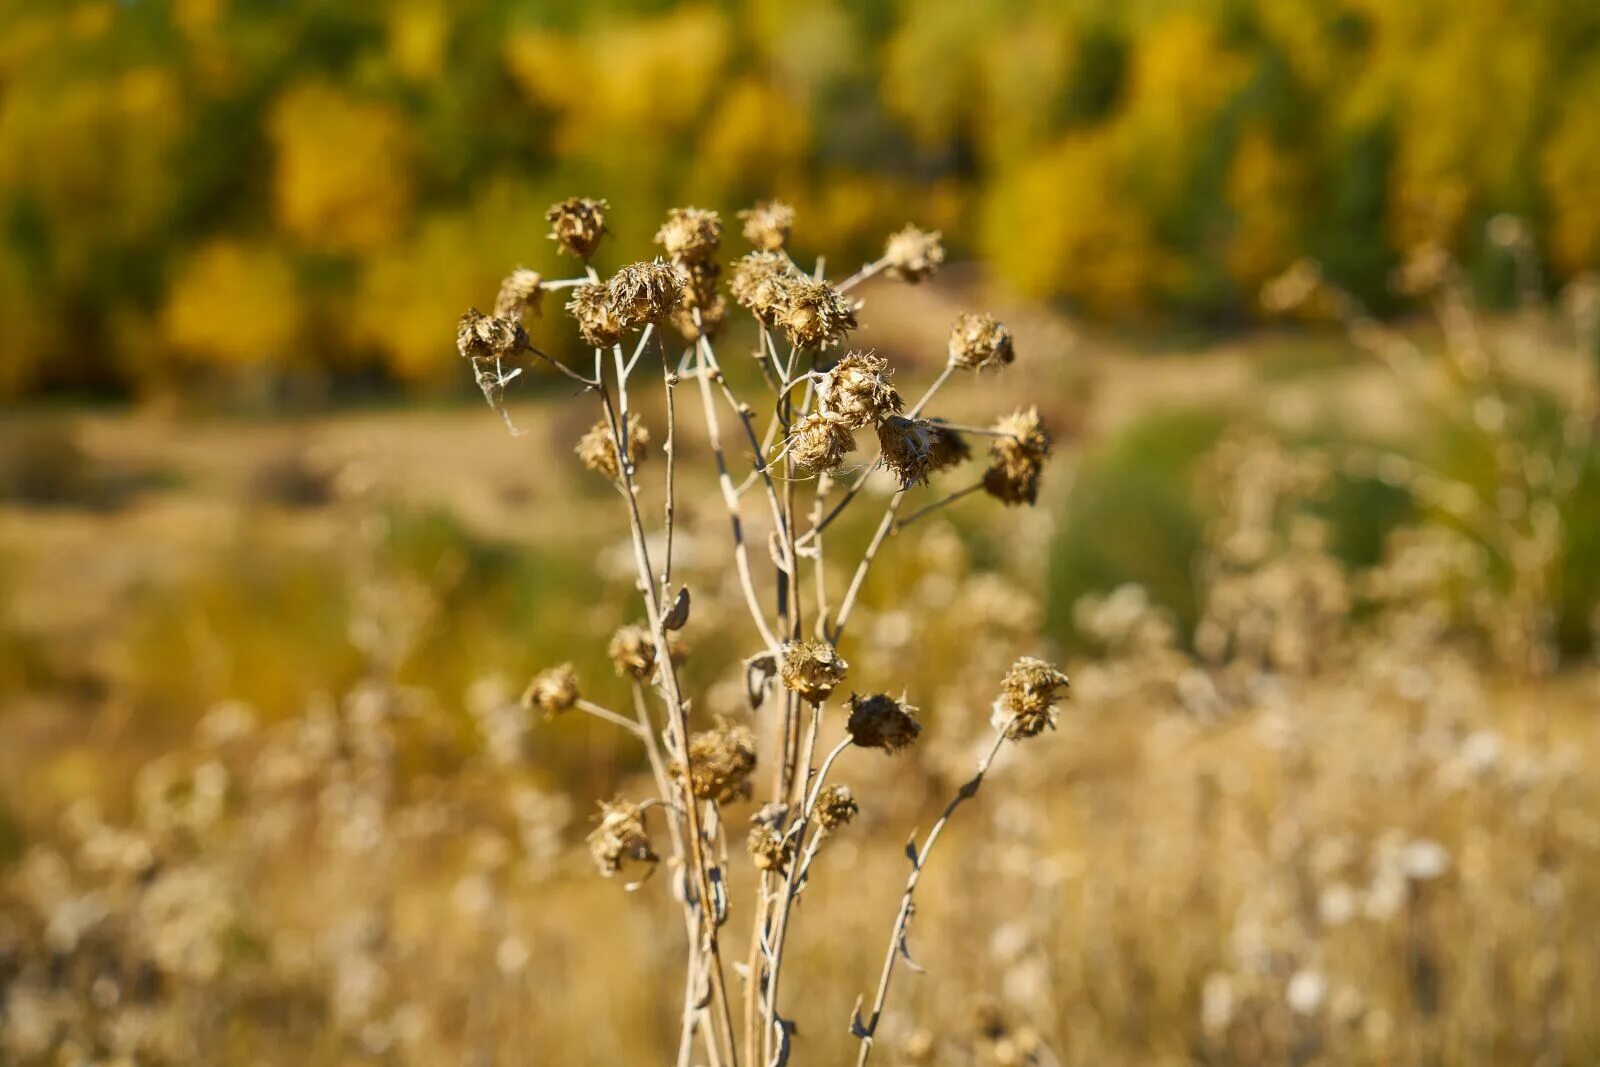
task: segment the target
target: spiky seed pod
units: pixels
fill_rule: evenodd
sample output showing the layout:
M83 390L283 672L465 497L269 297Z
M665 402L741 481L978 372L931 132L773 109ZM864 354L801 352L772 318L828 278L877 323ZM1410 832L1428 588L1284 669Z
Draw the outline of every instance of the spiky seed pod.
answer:
M688 207L672 209L655 236L655 240L671 258L685 262L709 260L714 257L721 244L722 224L717 212Z
M894 416L880 423L877 431L884 464L897 476L903 489L926 483L933 468L936 437L931 421Z
M827 786L818 797L815 810L817 820L823 829L831 832L847 826L859 812L859 806L848 787L841 785Z
M1006 738L1014 741L1037 736L1047 728L1054 728L1057 715L1055 704L1058 693L1069 686L1068 676L1052 665L1032 657L1022 657L1015 662L1002 681L1001 691L994 704L994 715L997 725L1004 724Z
M959 465L970 458L971 451L964 437L957 431L932 420L930 426L932 441L929 471L936 472Z
M848 664L831 644L819 641L785 642L780 651L779 674L785 686L813 704L821 704L844 679L848 670Z
M709 259L678 264L685 278L683 308L704 308L720 300L721 295L718 289L718 283L722 270L721 264Z
M989 313L961 313L953 324L948 346L949 361L962 368L980 370L1011 364L1014 359L1013 341L1009 330Z
M552 205L546 212L545 218L553 224L550 238L556 242L559 250L586 261L592 256L600 241L607 232L606 215L609 205L605 200L572 197Z
M903 402L898 392L887 380L888 361L870 352L850 352L822 376L819 392L822 410L836 414L852 429L878 424L902 410Z
M581 335L586 343L595 348L609 348L619 342L627 331L627 327L609 298L607 285L600 283L587 283L575 287L566 308L576 321Z
M574 706L581 696L577 676L571 663L565 663L541 672L532 679L522 695L522 703L525 708L540 711L546 719L552 718Z
M994 429L1003 436L997 437L990 450L990 462L984 477L985 491L1008 505L1035 503L1044 462L1050 451L1050 439L1039 418L1036 407L1025 411L1020 410L998 421Z
M646 680L654 670L657 652L656 645L652 635L645 625L636 623L620 627L613 635L608 645L608 655L619 675L628 675L640 680Z
M760 201L752 208L739 212L738 217L743 223L743 235L757 250L776 251L783 249L791 235L795 217L794 208L781 201Z
M922 728L915 716L916 708L882 693L863 698L853 694L849 700L849 713L846 729L854 744L863 747L881 749L891 754L908 747L915 742Z
M757 870L785 873L791 854L790 844L783 834L772 828L758 825L751 830L747 839L747 849Z
M580 439L575 450L585 467L614 481L620 477L615 437L607 420L601 418ZM628 416L627 445L627 459L635 467L647 458L650 436L637 413L630 412Z
M693 343L703 336L714 337L726 320L728 308L726 299L719 293L714 295L710 300L691 305L685 305L672 313L667 321L686 342ZM698 310L699 316L698 323L695 316Z
M838 467L845 456L854 449L855 441L850 429L838 418L827 412L815 412L799 419L792 428L789 440L789 453L802 468L819 473L831 471Z
M629 331L659 321L681 306L688 278L685 272L675 265L657 260L632 264L622 268L606 283L606 299L618 321Z
M537 317L542 312L542 278L538 272L518 267L502 281L495 305L495 316L519 323L527 312Z
M751 776L758 762L754 733L747 727L720 722L715 729L691 735L688 746L689 776L692 792L696 798L722 804L749 798L751 791ZM672 768L674 774L682 775L682 766L675 763Z
M887 271L892 277L912 283L917 283L936 272L946 259L940 233L924 231L909 225L887 238L883 258L887 263Z
M785 257L775 252L754 252L746 255L736 262L729 288L734 300L769 327L776 326L777 317L783 306L786 283L795 276L792 266Z
M526 344L526 335L518 321L497 315L489 317L472 307L460 317L458 324L457 339L458 351L463 358L475 360L508 356Z
M815 280L801 275L791 274L780 286L780 304L775 315L775 325L782 330L790 343L800 348L825 349L840 344L848 332L856 328L855 305L828 282Z
M587 841L599 874L608 878L618 873L627 862L658 863L659 857L654 850L643 820L644 811L640 806L618 798L613 801L600 803L601 814L598 826L588 835Z

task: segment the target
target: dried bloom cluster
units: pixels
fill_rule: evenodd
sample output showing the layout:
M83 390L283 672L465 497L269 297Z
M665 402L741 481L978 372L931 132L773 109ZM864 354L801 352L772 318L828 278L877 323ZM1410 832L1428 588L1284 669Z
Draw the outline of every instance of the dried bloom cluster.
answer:
M1000 435L991 447L989 468L985 471L984 490L1008 505L1035 503L1044 462L1050 451L1050 440L1040 421L1036 407L1025 412L1020 410L998 421L994 429Z
M710 337L717 333L727 316L728 304L718 287L721 267L714 259L704 259L680 264L687 280L683 292L682 304L669 316L669 321L684 341L692 343L703 336Z
M616 438L608 421L602 417L580 439L575 450L585 467L614 481L621 476ZM648 455L650 435L637 414L631 412L628 417L627 442L627 461L636 468Z
M887 379L888 369L887 360L869 352L850 352L822 375L818 390L821 410L838 416L851 430L875 425L903 410L903 400Z
M602 802L599 824L588 836L587 841L599 874L609 878L620 872L629 861L655 865L659 860L644 824L644 808L619 798L610 802Z
M935 273L946 259L940 233L924 231L909 225L887 238L883 257L887 271L892 277L912 283L919 282Z
M971 455L970 447L964 437L958 431L943 425L937 420L929 420L929 426L932 442L928 469L930 473L947 469L958 465L969 459Z
M788 447L789 453L801 467L820 473L834 470L855 447L854 435L844 420L831 412L818 411L802 416L791 428Z
M1068 677L1054 666L1032 657L1022 657L1015 662L1002 681L1001 691L994 704L994 719L1004 727L1005 736L1013 741L1037 736L1047 728L1054 728L1057 713L1055 705L1059 691L1068 687Z
M757 870L784 873L792 854L792 842L777 830L765 825L756 825L750 832L747 839L747 850Z
M541 315L542 279L538 272L519 267L503 280L495 302L494 313L496 317L520 323L526 314Z
M1006 365L1014 361L1013 341L1009 330L989 313L961 313L953 324L948 347L949 362L959 367L977 370Z
M607 285L597 281L576 286L565 308L578 325L581 336L587 344L595 348L609 348L619 342L628 330L609 298Z
M497 315L487 316L472 307L459 320L457 334L458 351L463 358L474 360L505 358L526 345L527 339L520 322Z
M730 290L736 302L769 327L776 327L787 282L797 275L788 258L778 252L760 251L747 254L736 262Z
M551 718L573 707L581 696L577 676L571 663L565 663L541 672L532 679L522 695L522 705L531 710L538 710L547 718Z
M686 273L678 266L657 260L632 264L620 269L605 285L605 299L616 319L625 330L634 330L661 320L680 307L688 280Z
M853 743L861 747L881 749L887 753L892 754L908 747L915 742L921 731L921 725L915 717L916 709L902 700L897 700L885 694L876 694L865 698L852 694L849 700L849 716L845 728Z
M785 686L813 704L821 704L845 678L849 666L832 644L819 641L788 642L782 647L779 665L780 678Z
M772 252L783 250L791 235L795 217L794 208L781 201L761 201L752 208L739 212L738 218L743 222L743 237L758 250Z
M608 655L619 675L627 675L640 680L646 680L654 670L657 653L656 643L649 629L644 624L628 624L615 631L608 645Z
M936 451L948 431L936 430L933 423L924 419L912 419L897 415L888 418L879 424L877 432L884 464L897 476L903 489L926 483L930 474L935 468ZM947 445L941 455L950 455Z
M815 810L817 820L824 829L831 832L847 826L859 812L859 806L848 787L841 785L827 786L818 797Z
M751 791L750 777L756 767L757 759L754 734L748 727L720 722L715 729L694 734L690 737L688 748L689 776L693 794L696 798L722 804L749 798ZM681 775L682 767L674 764L673 773Z
M556 242L559 250L583 260L590 258L607 232L606 215L609 205L605 200L572 197L559 202L548 209L545 218L553 224L550 238Z
M792 275L781 285L781 299L774 316L776 326L781 329L791 344L804 349L826 349L841 343L847 333L857 327L855 305L829 282L816 280L800 275Z
M685 262L711 260L720 248L722 224L718 213L691 207L673 209L655 236L655 240L674 261Z

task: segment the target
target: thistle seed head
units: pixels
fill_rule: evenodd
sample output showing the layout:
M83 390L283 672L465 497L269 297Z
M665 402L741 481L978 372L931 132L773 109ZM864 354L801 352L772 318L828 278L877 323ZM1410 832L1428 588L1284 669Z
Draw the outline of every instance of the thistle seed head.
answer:
M537 317L541 314L542 294L542 279L540 273L518 267L502 281L495 305L495 316L519 323L527 312Z
M654 850L643 821L644 810L639 806L619 798L610 802L602 802L599 824L588 836L587 841L596 866L602 876L609 878L618 873L626 863L633 862L652 864L659 862L659 857Z
M789 442L789 453L801 467L820 473L834 470L855 446L854 436L847 425L837 417L825 412L816 412L800 418L792 427Z
M636 623L620 627L613 635L608 645L608 654L618 674L631 676L641 681L648 679L655 667L657 651L654 639L648 628L644 624Z
M532 679L521 697L524 708L540 711L547 720L574 706L581 696L577 676L571 663L566 663L542 671Z
M1006 738L1014 741L1037 736L1047 728L1054 728L1057 715L1055 704L1058 692L1069 687L1069 677L1052 665L1032 657L1022 657L1015 662L1002 681L1001 691L994 704L994 718L997 725L1004 724Z
M892 754L914 744L922 728L915 716L916 708L882 693L863 698L852 694L848 705L850 709L846 729L854 744L862 747L883 749L886 753Z
M747 841L747 849L757 870L785 873L791 854L790 844L783 834L770 827L759 825L751 829Z
M469 308L458 321L457 341L458 351L463 358L474 360L508 356L526 344L526 335L520 323L514 319L498 316L486 316L475 308Z
M898 478L903 489L926 483L933 468L936 434L930 421L919 419L910 419L896 415L885 420L877 427L883 462Z
M606 299L618 321L627 329L637 329L663 319L683 303L688 275L676 265L657 260L632 264L621 268L606 284Z
M823 829L831 832L847 826L859 812L859 806L848 787L841 785L833 785L824 789L818 798L815 811L817 820Z
M1015 358L1011 332L990 314L961 313L953 324L948 347L949 360L954 365L969 369L980 370L1011 364Z
M754 733L747 727L719 721L715 729L691 735L688 746L689 776L692 792L696 798L722 804L749 798L751 791L751 776L758 762ZM675 774L682 775L682 766L675 763L672 769Z
M1036 407L1025 411L1020 410L998 421L994 429L1004 436L997 437L990 451L990 463L984 477L984 490L1008 505L1026 503L1031 505L1036 501L1039 481L1045 460L1049 454L1051 441L1038 416Z
M883 258L887 263L887 271L891 276L914 284L935 273L946 259L940 233L924 231L909 225L887 238Z
M794 208L781 201L760 201L752 208L739 212L738 218L743 222L743 236L758 250L775 252L784 248L791 235L795 216Z
M600 241L607 232L606 215L609 205L605 200L572 197L554 204L546 212L545 218L552 223L551 239L556 242L559 250L586 261L592 256Z
M730 290L734 300L769 327L776 327L778 313L782 310L787 281L795 276L792 266L785 257L775 252L762 251L749 253L736 262Z
M722 225L718 212L689 207L672 209L654 239L672 259L685 262L710 260L720 248Z
M838 345L849 331L857 327L854 304L829 283L790 273L780 286L780 303L775 315L775 325L782 330L790 343L800 348L825 349Z
M608 285L596 282L576 286L566 308L577 322L581 335L586 343L595 348L609 348L619 342L627 331L627 325L618 314L608 295Z
M784 685L812 704L821 704L844 679L848 670L848 663L841 658L833 645L820 641L786 642L780 650L779 674Z
M620 476L615 436L608 421L602 417L580 439L575 450L585 467L615 482ZM627 459L635 467L647 458L650 436L637 413L630 412L628 416L627 439Z
M822 410L838 415L852 429L878 424L902 410L903 402L898 392L887 381L887 360L869 352L850 352L823 375L819 392Z
M715 337L726 320L728 308L727 300L719 293L703 304L684 306L673 312L667 321L686 343L694 343L702 337ZM699 319L697 324L695 314L698 309Z
M964 437L957 431L935 421L930 421L930 430L932 441L929 471L936 472L959 465L969 459L971 455L970 449Z

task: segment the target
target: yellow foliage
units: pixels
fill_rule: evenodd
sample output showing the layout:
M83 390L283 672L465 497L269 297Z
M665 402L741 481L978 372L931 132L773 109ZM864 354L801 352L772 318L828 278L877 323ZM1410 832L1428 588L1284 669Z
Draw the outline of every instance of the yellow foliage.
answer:
M1600 65L1593 66L1564 103L1541 160L1540 178L1551 205L1548 239L1551 255L1560 267L1574 273L1600 264L1600 117Z
M975 94L982 89L983 79L974 43L983 41L993 26L992 15L977 3L913 5L914 16L905 18L887 43L881 93L886 107L904 121L921 140L932 145L953 137L972 112Z
M1304 174L1297 158L1277 145L1264 128L1256 127L1244 131L1229 171L1226 194L1235 222L1225 254L1230 275L1246 289L1253 291L1287 267L1297 256L1297 233Z
M703 129L695 159L694 185L699 188L724 189L746 185L780 189L796 178L806 161L811 142L810 124L802 104L762 81L748 77L731 84L721 95L715 111Z
M269 247L249 246L224 237L200 249L186 261L169 293L161 321L167 340L175 348L202 359L230 365L281 364L292 359L302 323L301 303L293 270L282 254Z
M406 78L414 82L427 82L436 79L442 71L450 32L450 15L438 0L401 0L388 13L388 36L389 52L395 67Z

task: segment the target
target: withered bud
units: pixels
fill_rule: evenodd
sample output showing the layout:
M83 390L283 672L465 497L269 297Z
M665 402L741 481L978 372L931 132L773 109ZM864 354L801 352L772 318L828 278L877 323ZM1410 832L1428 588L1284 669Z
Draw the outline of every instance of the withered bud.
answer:
M702 308L723 300L717 288L722 269L721 265L714 260L709 259L678 264L685 277L683 304L685 308L697 307Z
M669 316L668 322L686 343L694 343L702 337L714 337L726 320L728 307L726 300L719 292L708 301L682 306Z
M1006 737L1013 741L1037 736L1047 728L1054 728L1057 715L1055 703L1059 691L1069 687L1068 677L1052 665L1032 657L1022 657L1015 662L1002 681L1001 691L994 704L994 718L997 726L1003 724Z
M608 655L619 675L628 675L640 680L648 679L655 667L657 650L653 636L645 625L636 623L622 626L613 635L608 645Z
M812 704L821 704L845 678L849 665L831 644L819 641L786 642L780 650L779 674L784 685Z
M792 274L780 284L779 305L775 314L775 325L782 330L790 343L800 348L825 349L839 344L848 332L856 328L855 305L830 283Z
M617 320L627 329L636 329L661 320L682 305L687 278L685 271L674 265L657 260L649 263L635 263L622 268L606 283L606 298Z
M593 254L603 236L607 233L606 215L609 205L605 200L572 197L554 204L547 211L545 216L552 224L551 240L556 241L559 250L587 261Z
M542 279L539 273L519 267L503 280L495 304L495 316L516 322L522 320L526 312L537 316L541 314L542 294Z
M1014 359L1013 341L1009 330L989 313L961 313L953 323L948 348L949 361L958 367L979 370L1011 364Z
M654 850L643 821L644 809L620 798L613 801L600 803L601 814L598 826L588 835L587 842L599 873L608 878L618 873L627 862L654 864L660 860Z
M457 339L458 351L462 357L473 360L506 357L526 344L526 334L518 321L498 316L486 316L475 308L470 308L458 321Z
M618 343L627 331L627 325L618 314L608 294L608 286L597 281L576 286L566 308L577 323L581 335L586 343L595 348L609 348Z
M854 744L863 747L881 749L890 754L908 747L915 742L922 728L915 716L916 708L882 693L863 698L853 694L849 701L849 713L846 729Z
M926 483L933 467L936 438L932 423L926 420L893 416L879 424L878 433L883 462L898 478L903 489Z
M794 208L781 201L760 201L752 208L739 212L738 216L743 223L743 235L755 248L765 251L777 251L784 248L791 235L795 217Z
M784 835L776 830L765 826L758 825L751 830L747 839L747 849L757 870L785 873L792 853L791 845Z
M616 441L608 420L601 418L580 439L575 450L585 467L614 481L620 477ZM628 416L627 445L627 457L631 465L636 467L647 458L650 436L637 413L630 412Z
M823 374L819 389L821 408L840 417L852 429L880 423L903 410L903 402L899 394L887 380L888 363L885 359L869 352L850 352Z
M655 236L655 240L671 258L688 262L706 260L715 256L721 241L722 225L718 212L689 207L672 209Z
M696 798L722 804L749 798L751 791L751 775L756 767L757 755L754 733L747 727L719 722L717 728L691 735L688 746L689 776L692 792ZM682 775L682 767L675 763L672 768L674 775Z
M831 832L847 826L859 812L859 806L848 787L841 785L833 785L825 788L817 799L815 811L817 820L823 829Z
M887 263L887 271L892 277L912 283L917 283L936 272L946 259L940 233L924 231L910 225L887 238L883 258Z
M930 424L932 443L929 471L935 472L959 465L969 459L971 454L970 449L964 437L957 431L936 421L931 419Z
M984 477L985 491L1008 505L1035 503L1044 462L1050 451L1050 440L1034 407L1025 412L1020 410L998 421L994 429L1000 434L990 448L990 463Z
M786 257L774 252L754 252L746 255L736 262L729 288L734 300L769 327L775 326L782 307L787 282L796 275Z
M789 453L801 467L819 473L834 470L848 453L854 449L855 441L850 429L841 419L827 412L815 412L799 419L792 427L789 442Z
M566 663L542 671L532 679L521 697L524 708L540 711L546 719L552 718L574 706L581 696L577 676L571 663Z

